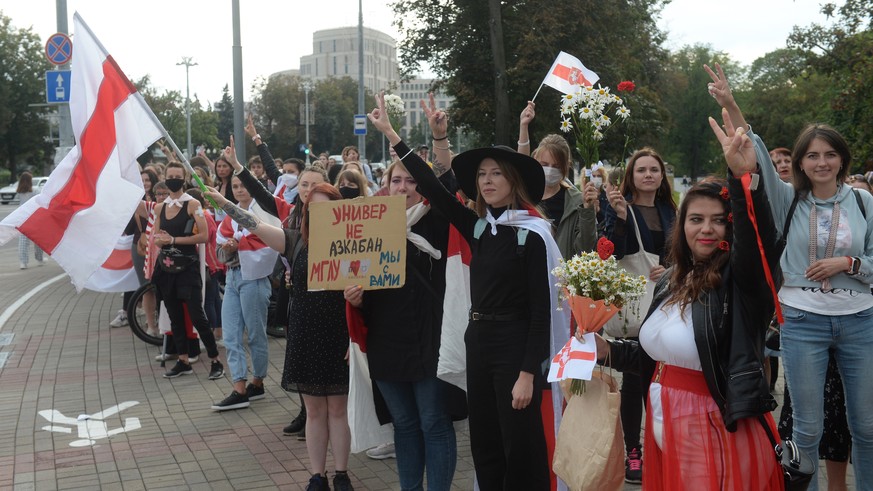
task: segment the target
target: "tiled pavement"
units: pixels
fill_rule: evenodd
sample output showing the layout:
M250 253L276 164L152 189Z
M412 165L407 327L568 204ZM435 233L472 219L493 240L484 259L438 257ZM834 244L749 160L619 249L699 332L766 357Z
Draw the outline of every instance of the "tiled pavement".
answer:
M102 489L113 490L164 489L275 489L304 490L309 477L305 443L281 434L281 429L299 412L297 397L286 394L279 386L284 353L284 340L270 339L270 370L266 381L267 397L248 409L217 413L208 407L230 392L230 380L209 381L207 359L195 363L195 375L167 381L160 376L164 371L154 359L158 349L134 338L128 328L110 329L107 325L121 304L121 295L89 292L76 293L65 277L41 290L0 324L0 335L13 334L10 345L0 345L0 357L9 356L0 370L0 490ZM70 444L80 439L74 424L54 424L71 430L70 434L42 429L51 423L38 412L53 409L68 417L93 414L129 400L139 403L105 419L108 430L125 427L126 418L138 418L141 428L98 439L93 446L75 447ZM40 284L63 273L51 259L44 266L18 271L15 243L0 248L0 317L13 302ZM360 454L352 455L349 469L354 488L373 491L399 489L394 459L375 461ZM472 463L467 432L458 431L459 457L453 490L472 490ZM327 469L334 468L329 454ZM626 490L640 489L627 484Z

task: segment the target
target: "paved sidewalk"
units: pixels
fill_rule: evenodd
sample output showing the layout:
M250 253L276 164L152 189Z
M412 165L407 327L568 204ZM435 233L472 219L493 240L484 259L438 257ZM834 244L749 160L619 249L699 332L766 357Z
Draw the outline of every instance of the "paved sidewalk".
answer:
M110 329L109 322L121 305L121 294L76 293L66 277L55 281L28 300L3 322L3 314L11 304L39 285L63 273L60 267L50 259L42 266L19 271L16 244L8 244L0 249L0 364L0 388L0 490L102 489L113 490L164 489L225 490L240 489L304 490L309 478L306 444L280 432L299 411L297 396L285 393L279 386L284 358L284 340L270 338L270 367L265 385L267 397L247 409L217 413L208 408L230 392L229 378L209 382L207 357L194 364L194 375L171 380L161 378L164 370L154 358L159 349L136 339L128 328ZM356 490L399 490L395 459L374 461L361 454L351 456L349 471ZM472 490L473 471L467 431L458 431L458 465L453 490ZM95 414L132 401L137 403L114 414ZM92 415L92 421L75 421L79 415ZM332 458L328 456L329 475L334 469ZM637 490L639 486L626 485L625 490ZM105 434L128 428L109 437Z

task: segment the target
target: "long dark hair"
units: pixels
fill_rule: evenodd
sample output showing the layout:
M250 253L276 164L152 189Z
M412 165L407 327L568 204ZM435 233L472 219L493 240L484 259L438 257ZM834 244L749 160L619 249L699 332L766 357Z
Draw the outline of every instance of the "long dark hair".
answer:
M512 201L509 206L508 209L527 210L532 214L541 218L547 216L544 212L538 208L537 204L532 202L523 181L520 173L515 166L494 158L505 178L511 186L510 194L512 195ZM481 192L476 197L474 209L479 217L485 217L487 208L487 205Z
M708 177L695 184L686 194L680 206L678 220L672 231L669 243L668 262L673 268L670 280L670 295L665 305L677 304L683 312L685 307L699 298L702 293L717 288L721 285L721 272L730 257L729 250L733 239L730 201L727 192L727 182L723 179ZM684 227L687 217L689 205L700 198L710 198L722 203L726 217L728 217L724 239L728 244L727 251L717 247L706 261L695 262L685 234Z
M832 147L841 156L842 164L836 176L836 182L841 183L845 181L851 167L851 154L847 142L837 130L827 125L818 123L806 126L798 136L793 148L792 161L793 183L796 191L806 193L812 190L812 183L802 170L801 165L803 159L814 139L820 139Z
M641 158L646 156L654 158L658 163L662 174L662 179L655 196L655 201L668 204L674 212L677 208L672 196L672 192L667 175L665 163L660 155L652 147L644 147L633 154L628 161L623 179L621 185L621 193L625 196L631 193L632 199L636 199L638 193L633 180L635 166L636 162Z
M338 189L329 183L326 182L317 184L309 193L310 198L304 206L303 205L301 228L301 237L307 245L309 241L309 204L313 195L319 193L326 195L332 201L342 200L343 198Z
M33 191L32 184L32 174L25 171L20 175L17 188L16 193L25 193Z

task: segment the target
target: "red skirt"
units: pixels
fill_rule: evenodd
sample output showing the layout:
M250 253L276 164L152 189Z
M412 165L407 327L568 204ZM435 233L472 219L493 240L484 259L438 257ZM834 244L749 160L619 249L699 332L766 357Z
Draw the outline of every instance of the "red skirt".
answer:
M658 446L653 435L651 396L647 406L642 489L646 491L713 490L752 491L785 489L780 464L775 460L774 450L766 433L757 418L746 418L739 421L736 432L728 432L718 407L710 394L702 372L660 363L653 381L661 384L661 402L663 413L662 447ZM769 413L764 416L774 435L778 434L772 417Z

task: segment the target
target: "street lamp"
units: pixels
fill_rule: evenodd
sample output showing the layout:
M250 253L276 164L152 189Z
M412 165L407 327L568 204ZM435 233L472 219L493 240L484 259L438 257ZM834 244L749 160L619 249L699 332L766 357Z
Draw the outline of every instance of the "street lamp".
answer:
M185 66L186 70L186 97L185 106L187 130L187 145L186 150L188 159L193 158L193 149L191 135L190 99L189 68L198 65L196 62L192 62L192 57L183 57L181 62L175 64L178 66Z
M306 164L309 165L311 156L310 143L310 135L309 128L310 124L309 111L309 94L312 88L312 81L308 79L301 84L305 95L305 136L307 153L306 151Z

